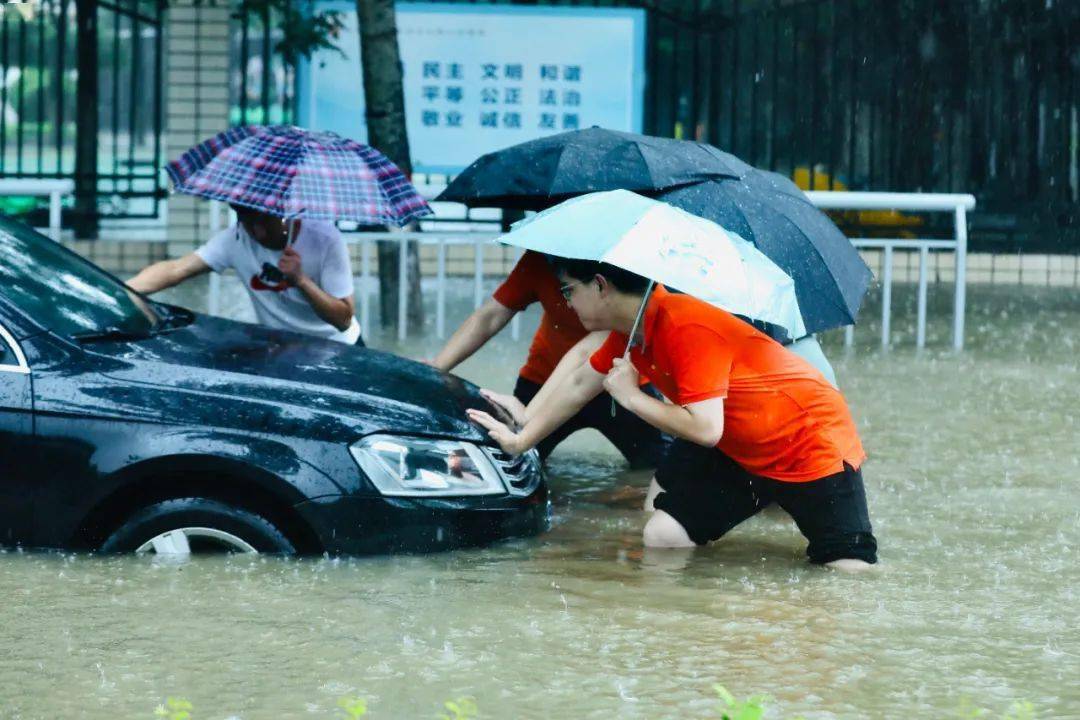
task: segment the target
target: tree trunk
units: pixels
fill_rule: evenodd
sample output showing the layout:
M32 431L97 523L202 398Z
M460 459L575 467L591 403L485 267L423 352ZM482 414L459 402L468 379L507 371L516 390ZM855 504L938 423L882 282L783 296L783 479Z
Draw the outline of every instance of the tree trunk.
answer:
M406 125L402 73L393 0L357 0L357 7L368 135L368 144L380 150L409 177L412 171ZM381 326L388 327L397 320L399 244L378 243L379 292ZM408 307L410 324L417 328L423 321L420 286L418 243L411 242L407 253Z

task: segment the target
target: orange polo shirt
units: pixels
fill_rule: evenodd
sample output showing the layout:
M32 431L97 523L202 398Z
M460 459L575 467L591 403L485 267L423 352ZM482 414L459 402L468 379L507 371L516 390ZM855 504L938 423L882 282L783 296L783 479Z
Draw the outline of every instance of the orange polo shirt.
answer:
M542 385L552 373L560 360L575 344L588 334L576 314L561 295L559 281L543 255L532 251L526 251L507 278L493 294L494 299L507 308L519 312L535 302L540 302L543 309L543 314L530 348L527 360L519 373L524 379Z
M643 321L643 346L632 348L630 358L638 372L647 372L657 388L674 403L683 406L713 398L724 397L724 432L716 447L753 474L782 481L801 482L815 480L842 471L844 461L858 469L866 456L844 397L810 364L730 313L688 295L672 294L658 285L650 299ZM606 374L626 347L627 335L613 332L590 360L594 370Z

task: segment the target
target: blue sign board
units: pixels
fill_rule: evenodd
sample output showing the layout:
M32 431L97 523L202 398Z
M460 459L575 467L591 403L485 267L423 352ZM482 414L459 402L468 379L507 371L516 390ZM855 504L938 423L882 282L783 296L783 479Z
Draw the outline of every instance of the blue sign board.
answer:
M645 12L641 9L424 3L397 3L397 19L403 68L407 126L414 168L417 172L457 173L483 153L556 132L594 126L638 132L642 129ZM322 51L301 67L299 75L299 124L366 141L366 130L355 3L335 1L317 3L318 9L338 9L347 23L337 43L345 54Z

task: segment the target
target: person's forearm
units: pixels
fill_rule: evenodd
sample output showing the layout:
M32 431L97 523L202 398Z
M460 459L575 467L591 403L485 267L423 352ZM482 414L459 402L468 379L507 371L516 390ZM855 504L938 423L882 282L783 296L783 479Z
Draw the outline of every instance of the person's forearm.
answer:
M623 407L662 432L708 447L715 446L722 434L723 428L719 428L705 420L696 416L683 406L666 403L638 390L620 403Z
M433 360L431 364L441 370L448 372L470 357L508 323L514 313L508 310L499 313L499 308L486 304L470 315L453 334Z
M153 264L145 268L132 278L127 281L127 285L138 292L145 294L151 294L175 285L180 281L175 271L175 260L165 260Z
M556 392L549 393L545 401L535 408L533 416L527 419L525 424L518 433L519 440L524 446L522 452L536 446L578 412L599 393L600 385L589 386L587 383L579 382L576 375L569 375L558 387Z
M320 288L310 277L303 275L295 286L304 294L312 308L320 318L340 331L344 332L350 327L353 321L353 311L349 303L342 299L333 297Z
M534 416L537 410L542 407L565 379L571 376L576 369L589 360L592 353L602 344L606 333L592 333L581 340L563 356L552 373L526 407L525 414L526 421Z

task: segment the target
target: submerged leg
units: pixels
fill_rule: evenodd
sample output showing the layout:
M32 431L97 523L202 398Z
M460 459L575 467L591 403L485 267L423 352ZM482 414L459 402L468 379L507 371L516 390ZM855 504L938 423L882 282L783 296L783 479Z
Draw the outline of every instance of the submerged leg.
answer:
M825 567L843 572L854 573L861 572L875 568L875 566L865 561L852 558L842 558L830 562L824 563Z
M655 475L652 478L644 501L643 510L647 512L652 512L656 510L654 503L656 496L663 490L657 481Z
M685 528L669 514L662 510L656 510L647 522L643 531L643 541L645 546L651 548L682 548L693 547L697 544L690 538Z

